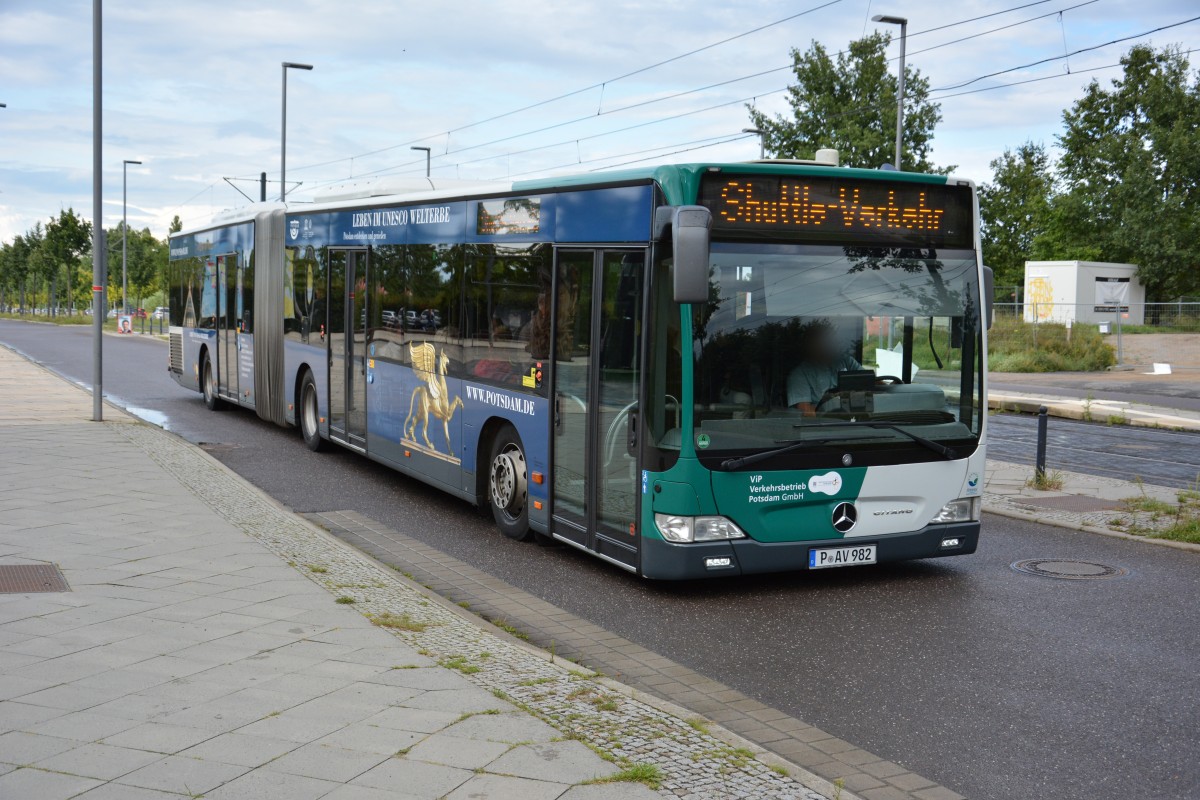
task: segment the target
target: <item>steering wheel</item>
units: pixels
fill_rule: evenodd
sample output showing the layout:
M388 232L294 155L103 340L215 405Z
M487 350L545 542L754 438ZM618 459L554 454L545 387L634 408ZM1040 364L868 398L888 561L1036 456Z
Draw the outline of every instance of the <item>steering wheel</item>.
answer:
M877 375L875 378L876 383L887 381L894 385L904 383L902 379L896 376L884 375Z
M827 389L814 406L814 409L819 412L823 410L825 405L832 400L840 400L840 393L835 389Z

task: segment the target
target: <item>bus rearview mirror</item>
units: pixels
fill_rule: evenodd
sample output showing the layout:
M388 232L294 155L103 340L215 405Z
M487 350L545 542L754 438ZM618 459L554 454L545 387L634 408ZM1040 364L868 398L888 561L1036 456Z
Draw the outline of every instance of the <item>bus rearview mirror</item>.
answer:
M985 265L983 267L983 282L982 293L983 297L984 323L988 330L992 327L994 308L994 273L992 268Z
M673 209L671 226L672 232L674 271L674 301L681 303L695 303L706 302L709 298L709 268L711 215L708 209L702 206L680 206Z

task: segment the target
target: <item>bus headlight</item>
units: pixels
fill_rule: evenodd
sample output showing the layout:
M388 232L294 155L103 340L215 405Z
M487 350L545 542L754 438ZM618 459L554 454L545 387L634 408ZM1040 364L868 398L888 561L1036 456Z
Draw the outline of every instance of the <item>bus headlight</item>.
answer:
M952 501L943 506L930 522L930 524L936 524L978 521L980 517L980 498L975 496L970 498L960 498Z
M745 538L746 534L732 521L722 516L687 516L656 513L654 517L657 528L667 541L684 543L691 542L712 541Z

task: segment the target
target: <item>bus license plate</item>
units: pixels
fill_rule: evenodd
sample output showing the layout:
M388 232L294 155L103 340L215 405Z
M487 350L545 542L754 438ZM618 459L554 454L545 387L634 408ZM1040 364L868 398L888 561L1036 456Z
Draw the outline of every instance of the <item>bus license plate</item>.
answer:
M865 545L853 547L810 549L809 568L814 569L870 564L875 564L877 560L875 545Z

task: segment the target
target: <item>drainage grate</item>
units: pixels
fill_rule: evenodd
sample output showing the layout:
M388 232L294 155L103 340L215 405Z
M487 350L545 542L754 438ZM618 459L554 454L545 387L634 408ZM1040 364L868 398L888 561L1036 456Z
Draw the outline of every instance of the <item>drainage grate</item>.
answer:
M1016 571L1044 577L1072 580L1095 580L1122 577L1130 574L1128 569L1086 561L1063 559L1027 559L1012 563L1011 567Z
M65 578L57 566L46 564L35 564L31 565L0 565L0 593L20 594L40 592L64 592L70 590Z
M1120 501L1089 497L1080 495L1067 495L1056 497L1040 498L1018 497L1011 498L1012 502L1026 506L1077 513L1086 513L1099 511L1116 510L1124 508L1124 504Z

